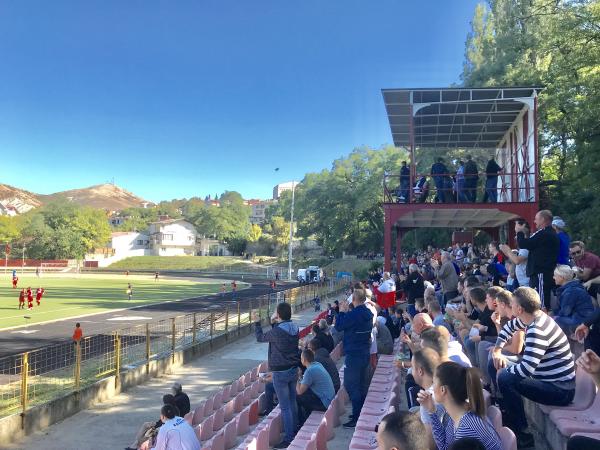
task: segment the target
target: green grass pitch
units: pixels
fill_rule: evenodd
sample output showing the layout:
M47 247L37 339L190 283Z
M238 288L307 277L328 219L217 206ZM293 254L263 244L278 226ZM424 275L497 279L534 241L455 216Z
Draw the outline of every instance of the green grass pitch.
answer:
M187 298L219 292L221 284L212 280L208 281L160 278L158 282L154 282L154 275L87 275L60 275L44 273L39 279L33 274L19 275L18 289L12 289L10 273L0 275L0 329L33 323L37 323L124 308ZM31 287L34 294L34 306L32 310L18 310L18 300L20 289ZM35 290L41 286L46 290L39 308L35 300ZM126 290L129 282L133 285L133 298L129 302ZM243 284L239 283L237 288L244 288ZM228 292L231 286L227 283ZM23 316L30 316L29 320Z

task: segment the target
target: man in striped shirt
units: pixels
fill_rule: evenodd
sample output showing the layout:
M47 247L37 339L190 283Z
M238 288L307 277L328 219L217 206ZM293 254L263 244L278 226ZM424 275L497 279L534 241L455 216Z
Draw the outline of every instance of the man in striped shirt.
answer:
M507 322L500 332L492 354L494 364L497 370L504 368L497 375L499 391L502 395L504 408L509 415L511 426L517 437L519 448L533 445L533 436L525 431L527 424L522 398L523 396L535 402L548 405L565 406L572 402L575 391L575 366L567 337L555 321L541 310L540 296L533 288L521 287L514 291L511 303L514 319ZM508 367L506 359L501 353L504 346L514 333L519 330L525 330L525 341L523 355L519 363Z

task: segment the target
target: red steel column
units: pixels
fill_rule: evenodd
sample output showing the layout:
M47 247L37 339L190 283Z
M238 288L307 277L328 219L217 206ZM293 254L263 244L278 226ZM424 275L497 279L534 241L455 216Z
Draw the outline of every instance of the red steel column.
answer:
M392 227L390 213L389 209L386 208L384 211L385 212L384 223L384 271L391 271L391 262L392 240Z
M401 265L401 244L402 238L404 233L403 233L402 229L398 228L396 228L396 268L398 272L399 273L400 273Z

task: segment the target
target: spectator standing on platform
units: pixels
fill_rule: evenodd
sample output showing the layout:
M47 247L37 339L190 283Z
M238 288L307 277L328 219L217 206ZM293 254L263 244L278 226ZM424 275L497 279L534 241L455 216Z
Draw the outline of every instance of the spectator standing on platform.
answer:
M276 448L287 448L294 438L298 421L296 399L296 392L297 370L300 366L299 341L299 329L291 320L292 313L290 303L279 303L272 318L273 325L271 330L264 333L257 313L252 312L257 342L268 342L268 365L273 377L273 384L282 413L283 424L285 439L274 447Z
M183 391L182 386L179 382L175 382L171 388L175 403L179 411L181 417L183 417L190 412L191 407L190 406L190 401L188 395Z
M476 201L477 193L477 186L479 177L478 172L478 168L476 164L472 159L472 155L467 155L467 160L465 164L465 185L467 196L468 201L473 203Z
M446 180L448 176L448 170L445 165L442 158L438 158L436 162L432 165L431 170L431 175L434 181L436 188L436 193L439 203L448 203L451 196L449 191L447 189Z
M553 286L553 273L557 262L560 244L557 236L551 225L553 218L552 213L548 210L540 210L535 217L535 222L537 231L527 238L525 234L526 229L524 224L517 222L515 228L519 248L529 250L527 265L527 274L530 279L530 286L535 287L540 295L542 302L542 308L546 310L550 309L550 300L551 290Z
M593 253L585 250L585 244L581 241L574 241L570 243L570 254L576 266L579 270L577 272L577 277L582 281L592 297L596 298L598 291L598 283L600 283L600 257Z
M562 329L567 335L571 334L577 326L583 323L585 319L591 315L594 309L590 295L585 289L579 280L574 279L573 271L570 266L558 264L554 272L554 281L558 287L557 292L558 302L558 306L554 311L554 320Z
M350 312L348 302L342 301L340 305L340 311L336 319L335 330L344 332L343 344L345 353L344 386L352 403L352 415L349 421L344 424L344 428L354 428L363 406L366 395L366 378L370 360L371 333L373 325L373 313L365 306L366 294L364 289L355 288L352 297L352 303L354 307Z
M468 198L466 194L465 175L465 166L462 160L458 160L458 167L456 173L456 182L455 187L457 198L457 203L464 203L468 201Z
M511 422L510 426L516 434L519 447L528 447L533 445L533 436L526 432L527 424L523 402L523 396L541 404L556 406L566 406L572 402L575 391L575 366L567 337L554 320L541 310L540 297L536 291L527 287L521 287L514 292L511 301L514 318L505 324L500 332L492 354L494 365L497 370L507 366L506 358L501 353L503 348L516 331L525 330L525 346L521 362L499 371L497 376L498 388L503 398L503 406L510 414L504 418Z
M161 420L163 424L160 428L158 433L155 447L151 450L200 450L201 446L194 430L183 418L176 415L176 407L168 404L161 407Z
M403 161L401 166L400 175L400 194L398 199L400 203L410 203L410 170L408 166L406 161Z
M504 169L498 165L494 158L491 158L488 162L486 168L486 184L485 193L484 197L483 202L497 203L498 181L498 174Z
M569 249L570 247L570 237L564 230L566 227L564 220L558 216L554 216L552 222L552 227L556 233L559 240L559 251L557 260L557 264L565 265L569 265L570 261Z
M332 379L326 370L320 363L315 361L315 355L310 349L306 349L302 352L301 359L302 364L306 369L301 379L299 379L296 387L297 395L299 426L302 426L313 411L326 411L335 395Z

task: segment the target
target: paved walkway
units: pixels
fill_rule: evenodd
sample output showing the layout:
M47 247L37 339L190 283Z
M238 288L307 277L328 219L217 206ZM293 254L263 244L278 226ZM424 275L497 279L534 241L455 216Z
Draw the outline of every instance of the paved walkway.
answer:
M50 427L45 431L34 434L17 443L7 446L0 445L0 449L10 450L43 448L47 450L79 450L122 449L131 443L140 424L146 421L153 421L159 418L162 394L169 393L170 386L176 381L182 383L184 390L190 397L192 408L221 386L229 383L267 358L267 344L256 343L254 336L250 335L211 354L199 358L186 366L179 368L172 374L153 379L145 384L136 387L88 410L82 411L71 417ZM294 315L293 320L301 327L308 325L317 313L309 309Z

